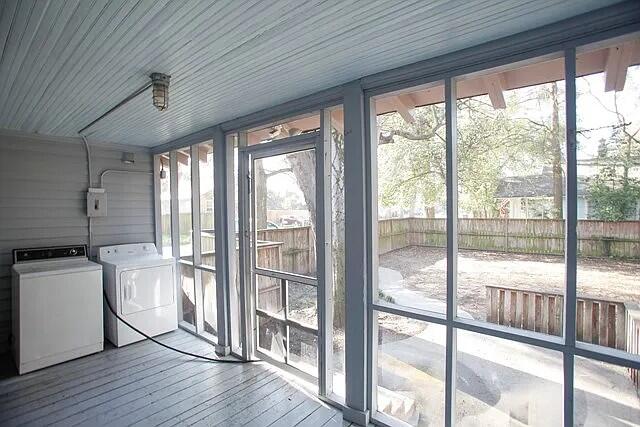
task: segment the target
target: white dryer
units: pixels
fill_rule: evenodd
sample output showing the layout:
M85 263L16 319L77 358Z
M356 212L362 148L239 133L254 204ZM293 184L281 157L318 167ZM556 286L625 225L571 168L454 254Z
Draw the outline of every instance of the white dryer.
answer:
M98 262L103 265L103 277L104 288L112 306L119 316L150 336L154 336L175 330L178 326L175 279L175 258L159 255L154 243L138 243L100 247L98 254ZM116 318L105 304L104 310L105 316L106 338L117 347L123 346L145 338Z

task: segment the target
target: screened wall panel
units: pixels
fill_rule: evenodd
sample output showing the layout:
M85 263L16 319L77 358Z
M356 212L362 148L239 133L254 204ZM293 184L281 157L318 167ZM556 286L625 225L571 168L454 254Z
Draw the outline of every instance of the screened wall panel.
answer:
M368 98L378 117L371 121L372 170L378 172L371 194L372 238L372 302L374 351L370 375L377 387L371 393L372 418L391 425L400 421L416 426L432 425L439 410L401 411L397 409L417 405L422 392L396 373L408 367L395 361L394 370L384 368L391 346L415 368L414 378L430 376L428 391L443 389L444 405L438 424L453 425L634 425L639 419L638 372L640 356L637 283L640 191L638 130L634 118L637 109L636 80L640 57L637 34L464 75L448 75L444 87L428 84ZM411 328L431 321L444 331L436 344L444 348L444 384L440 384L432 353L436 345L426 341L428 328ZM397 405L384 403L390 386ZM441 121L434 106L444 101ZM422 395L429 406L439 399ZM433 110L425 119L421 110L427 106ZM409 154L399 147L413 143Z

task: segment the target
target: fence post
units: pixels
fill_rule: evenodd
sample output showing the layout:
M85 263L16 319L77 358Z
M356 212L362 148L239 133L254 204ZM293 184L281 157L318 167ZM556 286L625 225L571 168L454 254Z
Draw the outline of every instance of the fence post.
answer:
M509 252L509 218L507 217L505 221L505 245L504 250L505 252Z

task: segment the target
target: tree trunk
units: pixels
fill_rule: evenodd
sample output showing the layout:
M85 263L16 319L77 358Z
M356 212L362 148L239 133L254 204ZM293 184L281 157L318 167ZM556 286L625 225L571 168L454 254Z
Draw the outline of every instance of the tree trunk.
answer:
M563 187L562 151L560 133L558 85L553 81L551 90L552 106L551 140L553 183L553 217L559 219L563 219Z
M254 179L255 202L255 222L256 230L267 229L267 179L262 160L259 160L254 162L254 174L253 181Z
M289 154L286 157L292 172L302 193L308 210L310 214L310 220L312 232L315 238L316 220L316 202L315 175L315 151L308 150Z
M335 329L344 330L345 324L345 229L344 190L344 140L342 135L334 131L331 149L332 153L331 181L332 219L332 251L333 285L334 314L333 325Z
M333 326L338 329L344 329L345 316L344 297L345 290L344 275L345 268L344 261L345 244L344 215L344 168L343 139L342 135L335 133L332 144L331 187L332 221L331 235L333 270L334 313ZM314 238L311 244L315 245L316 227L316 222L315 151L304 151L288 154L286 158L291 168L291 172L295 178L304 198L306 206L310 213L310 225ZM266 185L267 175L259 160L255 166L256 222L258 229L266 227L266 210L267 193Z

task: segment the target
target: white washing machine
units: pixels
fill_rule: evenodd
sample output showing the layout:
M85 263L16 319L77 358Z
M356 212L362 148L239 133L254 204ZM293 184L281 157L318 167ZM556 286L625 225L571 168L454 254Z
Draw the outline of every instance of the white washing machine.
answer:
M150 336L154 336L175 330L178 326L175 279L176 275L175 258L159 255L154 243L139 243L100 247L98 253L98 262L103 265L104 288L112 306L119 316ZM104 311L105 315L106 337L110 342L119 347L144 339L144 337L130 328L111 313L105 303Z
M26 249L17 249L13 251L12 283L12 317L13 353L19 374L22 374L103 350L102 282L102 266L88 260L85 246L73 246Z

